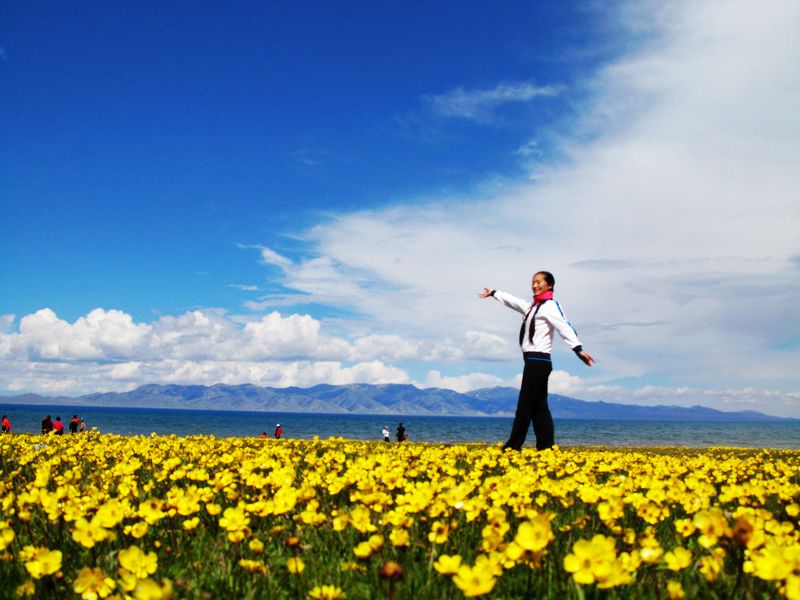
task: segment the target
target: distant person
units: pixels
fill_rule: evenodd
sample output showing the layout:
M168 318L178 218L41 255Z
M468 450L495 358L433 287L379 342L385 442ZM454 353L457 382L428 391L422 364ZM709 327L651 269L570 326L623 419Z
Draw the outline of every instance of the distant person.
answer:
M64 425L62 421L60 416L57 416L55 421L53 424L53 428L55 431L56 435L63 435L64 431Z
M584 351L575 329L567 319L559 303L552 298L555 280L552 274L546 271L540 271L533 276L531 286L533 294L533 303L498 290L486 288L479 294L480 298L494 297L498 301L522 314L523 318L519 335L519 340L524 360L524 368L516 412L511 433L502 449L520 450L526 438L527 432L532 421L538 451L554 446L554 424L548 405L548 379L552 370L551 355L553 332L557 331L578 357L589 367L594 363L594 358Z
M2 415L2 433L11 433L12 426L10 421L6 415Z
M258 439L265 439L268 437L266 432L262 431L258 437L260 438Z
M390 440L390 431L388 427L389 426L384 426L382 433L384 442L389 442Z
M73 415L69 425L69 430L71 434L77 433L79 425L79 419L77 415Z
M54 425L51 417L52 416L48 415L42 419L41 430L42 434L47 434L54 430Z
M282 435L282 428L280 424L277 424L275 430L275 437L276 439L280 439Z
M80 433L85 432L87 431L87 427L85 422L83 419L79 418L78 423L78 432Z
M409 437L408 436L407 432L402 423L399 423L399 425L396 431L396 437L398 442L406 441L405 440Z

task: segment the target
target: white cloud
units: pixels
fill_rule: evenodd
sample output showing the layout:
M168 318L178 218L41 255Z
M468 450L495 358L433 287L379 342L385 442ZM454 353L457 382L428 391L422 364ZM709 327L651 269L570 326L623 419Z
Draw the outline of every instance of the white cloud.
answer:
M0 365L0 388L12 393L33 392L47 394L63 394L72 396L99 391L127 391L146 383L210 385L221 383L235 385L244 383L281 388L291 386L307 387L322 383L339 385L353 383L410 383L410 378L403 370L378 361L368 361L347 365L337 361L256 361L186 360L165 358L149 361L135 361L114 364L90 362L36 363L25 361L9 361Z
M559 370L554 370L551 374L549 380L549 391L552 393L576 397L581 397L586 390L586 385L580 377L571 374L565 371Z
M15 315L11 314L6 314L4 315L0 315L0 333L10 331L15 321Z
M273 265L285 270L291 268L293 263L290 259L281 255L267 247L260 247L262 261L266 264Z
M229 284L229 287L231 287L239 289L243 291L258 291L259 289L260 288L256 285L244 284Z
M150 331L150 326L134 324L131 316L117 310L106 310L98 308L71 324L59 319L51 309L42 309L20 320L19 333L4 337L11 347L18 350L24 348L31 357L41 359L73 359L77 360L100 359L111 359L124 355L132 348L139 346Z
M58 318L52 311L45 309L22 318L19 333L0 333L0 347L11 347L12 351L0 364L0 388L8 393L23 392L75 395L97 391L126 391L145 383L211 384L220 383L234 384L251 383L270 387L309 386L324 383L414 383L421 387L440 387L463 392L491 386L519 387L520 373L508 378L478 371L456 376L445 375L438 369L430 369L422 382L414 382L406 371L391 364L392 360L441 363L443 356L463 360L472 340L502 346L502 338L468 333L458 342L451 340L431 347L392 335L369 335L349 340L324 335L322 324L306 314L283 316L276 312L241 325L234 319L221 314L193 311L176 317L166 316L150 324L136 324L128 314L98 309L70 324ZM629 390L619 385L599 384L559 368L551 374L550 392L585 399L632 404L693 406L699 404L726 410L752 410L780 416L800 415L800 392L751 387L715 389L687 386L676 387L648 385ZM117 335L115 344L106 343L113 332ZM324 357L340 356L339 360Z
M471 373L466 375L456 376L443 376L439 370L433 370L428 372L424 383L416 384L420 387L425 388L438 388L451 389L462 393L477 389L507 385L505 381L499 377L483 373Z
M490 119L494 110L503 105L511 103L525 103L542 96L556 96L561 90L556 86L536 86L530 83L501 83L490 89L477 89L469 90L459 87L442 94L424 97L433 112L443 117L467 119L481 122Z

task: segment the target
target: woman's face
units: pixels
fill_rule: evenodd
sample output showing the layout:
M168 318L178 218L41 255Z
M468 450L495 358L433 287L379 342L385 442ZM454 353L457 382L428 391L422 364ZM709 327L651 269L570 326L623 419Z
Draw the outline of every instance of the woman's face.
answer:
M545 278L544 274L538 273L533 276L532 282L532 290L534 295L540 294L550 290L551 289Z

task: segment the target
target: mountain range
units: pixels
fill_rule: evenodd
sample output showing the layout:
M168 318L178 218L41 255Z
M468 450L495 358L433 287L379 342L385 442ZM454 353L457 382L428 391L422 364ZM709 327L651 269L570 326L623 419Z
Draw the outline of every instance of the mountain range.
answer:
M420 389L412 385L382 384L317 385L309 388L290 387L286 388L261 387L249 384L237 385L168 385L146 384L131 391L95 393L74 397L59 396L53 397L29 394L0 398L0 403L9 404L188 409L193 410L232 410L243 411L380 414L391 415L482 416L514 416L518 393L515 388L501 387L487 388L465 393L435 388ZM784 419L753 411L727 412L698 405L689 407L661 405L649 406L585 401L556 394L549 394L549 404L554 418L571 419L729 421L780 421Z

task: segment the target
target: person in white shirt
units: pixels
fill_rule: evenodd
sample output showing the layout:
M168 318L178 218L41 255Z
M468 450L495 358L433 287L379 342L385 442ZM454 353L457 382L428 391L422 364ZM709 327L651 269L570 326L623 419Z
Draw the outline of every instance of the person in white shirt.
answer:
M389 426L384 426L383 430L382 431L383 439L386 443L390 441L390 431L388 427Z
M554 425L547 401L549 375L552 370L551 355L553 332L557 332L588 367L595 362L593 357L584 351L574 328L565 316L561 306L553 298L554 276L546 270L535 273L532 282L533 302L520 299L510 294L487 287L479 294L480 298L492 297L523 315L519 338L525 364L517 407L511 433L503 448L520 450L526 438L529 424L533 424L537 450L549 449L554 445Z

